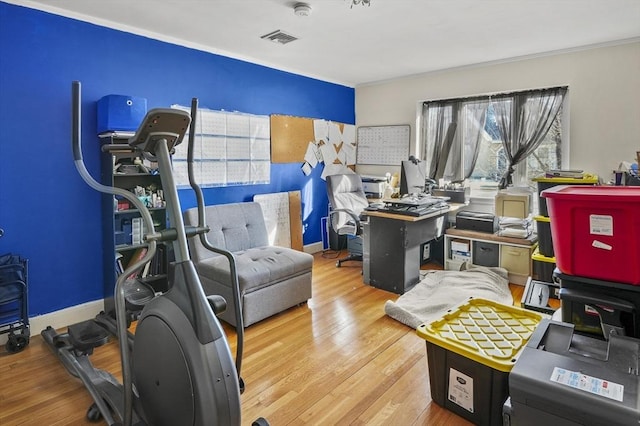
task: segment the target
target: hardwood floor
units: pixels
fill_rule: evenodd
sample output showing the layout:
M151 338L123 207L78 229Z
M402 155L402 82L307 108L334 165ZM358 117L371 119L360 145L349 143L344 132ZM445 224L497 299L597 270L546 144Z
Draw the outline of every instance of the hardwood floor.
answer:
M273 425L470 425L467 421L431 402L425 343L412 329L386 316L383 307L386 300L395 300L398 296L363 284L359 263L335 268L335 258L318 253L315 257L313 276L313 297L307 305L296 307L249 327L246 331L242 374L247 388L242 397L242 423L249 426L256 417L264 417ZM91 398L78 380L70 376L44 343L37 330L32 330L32 341L22 353L0 355L0 424L4 426L15 425L77 425L92 424L84 417ZM119 356L114 342L97 349L92 357L94 364L119 376ZM519 303L523 287L511 286L515 302ZM227 326L230 345L235 355L235 332Z

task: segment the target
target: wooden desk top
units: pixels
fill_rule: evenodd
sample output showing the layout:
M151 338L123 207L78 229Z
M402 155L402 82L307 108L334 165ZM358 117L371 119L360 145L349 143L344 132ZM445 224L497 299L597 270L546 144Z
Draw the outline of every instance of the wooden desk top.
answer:
M447 206L428 214L421 216L414 216L395 213L391 213L386 211L366 210L362 212L369 216L391 219L413 222L436 217L444 215L450 211L449 207Z
M519 245L526 245L531 246L537 243L537 234L532 234L527 238L520 238L500 236L496 234L491 234L482 232L467 230L461 230L454 228L450 228L446 230L446 234L463 238L468 238L514 244Z

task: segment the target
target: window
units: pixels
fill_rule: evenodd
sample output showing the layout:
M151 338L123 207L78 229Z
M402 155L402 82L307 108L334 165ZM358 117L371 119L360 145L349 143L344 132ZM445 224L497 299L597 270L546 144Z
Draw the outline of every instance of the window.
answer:
M563 168L563 144L567 143L563 137L563 105L566 88L554 88L506 94L428 102L423 103L422 125L423 131L422 141L428 176L437 180L442 179L448 182L461 182L466 179L472 189L472 195L492 197L500 184L506 185L509 179L514 186L532 185L531 179L551 169ZM444 128L456 127L455 134L448 138L444 136ZM509 163L513 163L513 175L507 175ZM445 162L447 167L440 167Z

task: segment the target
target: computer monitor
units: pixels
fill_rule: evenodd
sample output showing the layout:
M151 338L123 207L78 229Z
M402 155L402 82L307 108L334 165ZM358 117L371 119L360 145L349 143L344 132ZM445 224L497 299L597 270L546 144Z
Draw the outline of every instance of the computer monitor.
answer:
M419 161L406 160L401 162L400 187L400 195L419 194L425 192L425 165L420 163Z

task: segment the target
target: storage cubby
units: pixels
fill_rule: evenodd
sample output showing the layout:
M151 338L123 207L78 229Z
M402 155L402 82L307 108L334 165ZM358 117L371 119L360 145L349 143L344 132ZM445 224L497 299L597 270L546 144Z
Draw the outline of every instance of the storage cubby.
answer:
M528 279L532 274L532 264L531 260L533 252L537 245L537 239L535 235L525 239L503 237L493 234L451 228L446 231L444 250L445 254L444 267L449 270L459 270L464 262L469 261L474 265L492 267L503 267L509 272L509 281L514 284L525 285Z
M104 311L111 314L114 309L113 293L118 274L137 258L143 255L147 246L142 237L146 230L143 226L140 212L123 197L103 193L102 203L103 227L104 298L105 302ZM136 154L127 150L129 134L106 133L99 136L101 144L122 145L122 151L102 152L102 184L126 190L135 194L149 208L155 228L159 231L168 227L168 219L164 199L161 178L153 164L149 167L141 166ZM170 245L158 243L156 254L149 264L143 268L137 278L151 286L157 292L167 291L168 287L167 276L168 262L170 258Z

